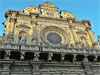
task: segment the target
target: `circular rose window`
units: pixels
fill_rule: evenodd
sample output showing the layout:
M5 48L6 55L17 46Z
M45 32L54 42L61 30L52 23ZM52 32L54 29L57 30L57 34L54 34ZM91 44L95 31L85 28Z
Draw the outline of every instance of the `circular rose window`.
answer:
M64 29L61 28L56 26L48 26L41 29L41 38L47 45L54 46L59 46L59 47L66 44L67 43L69 43L69 40L66 39L69 38Z
M58 34L54 32L49 33L47 35L47 39L50 43L55 44L60 44L62 40L61 36Z

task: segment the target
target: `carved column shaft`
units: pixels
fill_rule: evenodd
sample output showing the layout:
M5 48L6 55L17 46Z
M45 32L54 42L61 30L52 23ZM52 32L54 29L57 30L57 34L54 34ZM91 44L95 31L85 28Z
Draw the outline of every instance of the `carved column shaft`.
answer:
M48 61L51 62L52 61L53 53L49 53L48 57Z
M37 34L36 25L37 23L36 22L32 22L33 28L32 40L32 44L35 45L39 44L38 43L38 39Z
M75 44L79 43L78 42L78 39L76 34L74 30L74 27L71 26L70 28L72 33Z
M88 62L88 55L85 55L83 59L83 62Z
M19 38L19 35L17 33L14 37L14 43L17 44L18 44L19 40L18 42Z
M34 55L34 61L39 61L40 53L39 52L35 52Z
M94 58L94 63L97 62L98 58L97 54Z
M13 28L13 34L15 31L15 25L17 20L15 19L12 20L13 25L12 30Z
M20 60L21 59L23 61L25 56L25 52L21 52Z
M93 35L93 32L88 28L86 29L89 36L92 43L92 44L96 43L96 41Z
M73 57L73 64L76 60L76 56L78 55L74 54Z
M5 59L9 60L10 58L10 51L6 51L4 56L4 60Z
M65 58L65 54L61 54L61 64L63 62Z

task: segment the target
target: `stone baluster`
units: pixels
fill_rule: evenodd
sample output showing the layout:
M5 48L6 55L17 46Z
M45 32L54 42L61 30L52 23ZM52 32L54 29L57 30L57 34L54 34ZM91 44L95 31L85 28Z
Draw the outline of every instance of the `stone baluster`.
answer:
M98 56L96 54L94 58L94 63L98 61Z
M10 51L5 51L4 59L9 60L10 58Z
M25 56L25 52L21 52L21 56L20 57L21 61L23 61Z
M83 59L83 62L88 62L88 55L85 55Z
M48 62L51 62L52 61L53 53L49 53L48 56Z
M65 58L65 54L61 54L61 63L63 63Z
M73 54L73 61L71 62L75 63L77 54Z
M39 61L40 53L39 52L35 52L34 55L34 61Z

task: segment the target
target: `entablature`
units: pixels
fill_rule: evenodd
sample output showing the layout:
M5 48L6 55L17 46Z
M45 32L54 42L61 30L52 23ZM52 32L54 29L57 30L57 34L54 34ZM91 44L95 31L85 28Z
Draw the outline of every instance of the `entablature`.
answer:
M50 52L60 54L58 53L71 54L76 54L89 55L98 55L99 57L100 53L100 49L98 48L79 48L65 47L54 47L46 46L32 45L21 45L15 44L11 44L3 43L5 44L1 43L0 44L0 51L6 51L4 50L13 51L18 51L31 52L38 52L42 53L40 52L44 53L48 52L46 53Z

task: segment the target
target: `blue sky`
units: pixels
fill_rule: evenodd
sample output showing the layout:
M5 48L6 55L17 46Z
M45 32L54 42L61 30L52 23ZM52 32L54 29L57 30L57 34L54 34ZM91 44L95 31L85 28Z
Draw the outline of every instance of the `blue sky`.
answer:
M72 13L76 16L76 19L83 20L81 19L86 19L91 21L92 29L92 31L96 32L95 33L94 35L97 41L97 35L100 35L100 0L0 0L0 34L1 36L4 32L4 25L3 27L2 22L6 21L5 16L4 18L4 14L7 10L12 9L23 11L24 8L28 6L38 6L38 5L43 3L44 2L49 1L55 5L55 6L59 7L59 11L62 10L66 10Z

